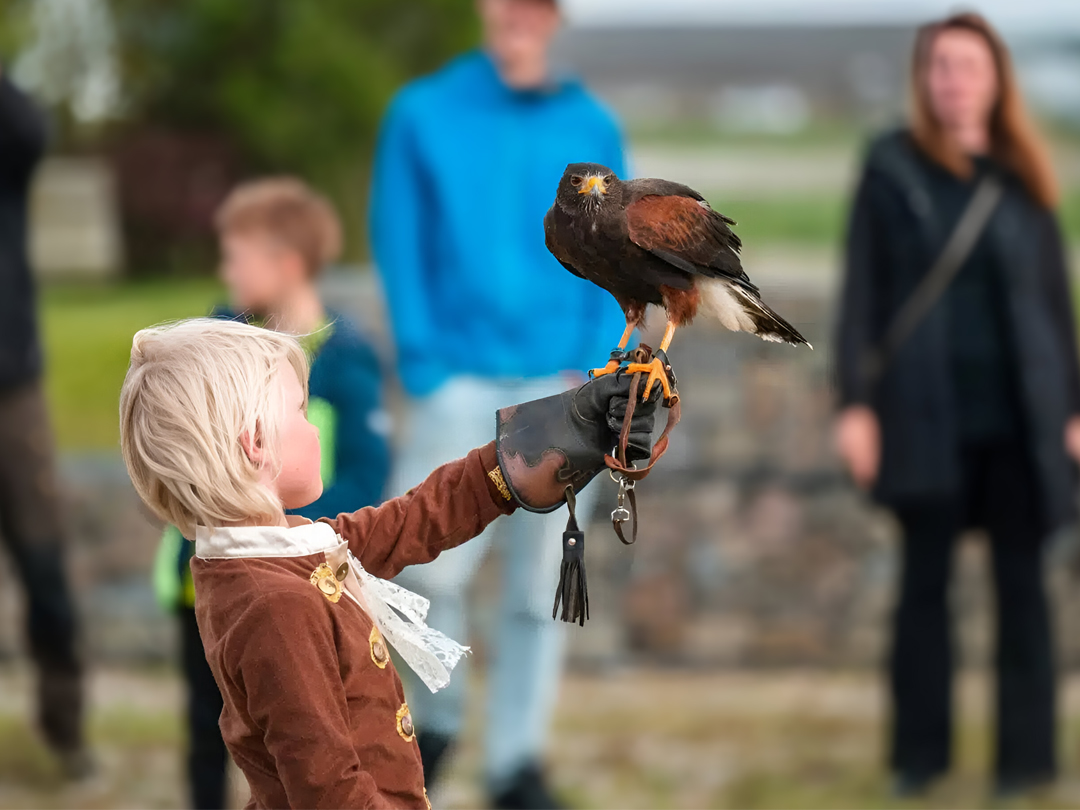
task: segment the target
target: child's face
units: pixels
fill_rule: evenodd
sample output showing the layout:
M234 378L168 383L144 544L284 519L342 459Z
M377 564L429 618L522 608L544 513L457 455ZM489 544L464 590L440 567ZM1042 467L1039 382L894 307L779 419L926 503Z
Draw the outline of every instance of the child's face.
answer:
M236 311L265 315L274 313L296 285L306 278L301 258L297 253L282 246L267 235L249 232L225 233L221 239L221 258L220 275L228 290L231 305Z
M320 474L321 455L318 429L307 420L303 389L292 366L283 361L278 379L285 410L280 426L280 447L279 451L280 471L274 482L275 487L284 509L296 509L312 503L322 494L323 486Z

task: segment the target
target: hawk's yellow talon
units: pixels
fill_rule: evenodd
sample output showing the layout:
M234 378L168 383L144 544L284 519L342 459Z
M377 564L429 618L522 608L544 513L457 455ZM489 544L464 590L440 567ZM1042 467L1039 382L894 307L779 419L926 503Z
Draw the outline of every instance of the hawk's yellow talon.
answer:
M589 371L589 375L591 378L595 378L607 375L613 373L619 369L620 363L614 360L610 360L604 368L593 369Z
M627 366L627 374L642 373L649 373L645 386L642 401L648 401L653 386L658 380L661 384L664 402L668 401L678 394L673 394L668 376L664 365L659 358L655 358L649 363L632 363Z

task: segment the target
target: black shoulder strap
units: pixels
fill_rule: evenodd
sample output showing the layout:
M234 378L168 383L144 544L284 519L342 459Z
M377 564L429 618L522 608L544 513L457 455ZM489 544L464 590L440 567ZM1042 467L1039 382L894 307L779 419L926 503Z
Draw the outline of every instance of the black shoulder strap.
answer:
M863 374L868 387L876 385L895 353L911 335L942 296L966 260L985 229L1002 196L1004 189L1001 179L992 171L982 179L932 267L894 317L878 346L870 348L864 357Z

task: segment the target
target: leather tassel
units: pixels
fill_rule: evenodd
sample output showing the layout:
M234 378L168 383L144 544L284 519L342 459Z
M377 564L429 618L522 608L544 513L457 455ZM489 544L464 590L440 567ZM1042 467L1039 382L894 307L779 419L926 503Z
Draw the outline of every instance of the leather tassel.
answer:
M571 623L578 623L581 627L589 616L589 605L584 555L584 532L576 530L572 531L568 529L563 535L563 558L561 566L559 582L555 597L552 618L556 618L562 605L561 621Z
M588 617L589 609L584 554L584 532L580 530L576 518L576 498L572 487L568 486L564 491L569 513L566 529L563 535L563 558L560 571L560 578L555 597L552 618L557 618L561 603L562 607L561 621L571 623L577 622L582 627Z

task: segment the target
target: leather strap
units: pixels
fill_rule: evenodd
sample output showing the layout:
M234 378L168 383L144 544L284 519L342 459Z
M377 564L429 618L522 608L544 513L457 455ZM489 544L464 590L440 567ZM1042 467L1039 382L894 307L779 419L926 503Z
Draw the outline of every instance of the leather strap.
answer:
M625 545L631 545L635 543L637 539L638 529L638 523L637 508L635 490L631 489L626 491L626 496L629 503L629 508L630 516L629 521L632 527L631 539L627 541L621 524L628 521L622 521L612 520L613 528L619 540Z
M655 464L668 451L670 434L681 418L681 403L677 397L672 397L673 402L668 409L668 421L659 439L655 442L647 466L640 468L629 466L626 455L633 416L635 410L643 372L635 372L631 380L627 408L619 438L618 450L618 459L605 454L605 463L609 469L634 482L642 480L648 475ZM629 502L630 522L632 526L631 539L627 541L622 526L623 521L612 519L614 530L620 541L627 545L633 544L637 540L638 525L636 497L634 489L628 489L624 491ZM648 347L643 346L635 351L634 363L648 363L652 355Z
M636 406L638 391L640 387L642 372L636 372L632 377L629 393L629 400L620 435L618 449L618 460L610 455L605 455L605 464L612 470L625 476L630 480L637 481L644 479L656 463L668 451L671 432L681 419L681 403L677 400L668 410L668 419L662 434L654 444L648 463L645 467L630 467L627 462L626 453L633 414Z
M568 519L565 532L579 532L580 530L576 515L576 496L572 486L567 486L564 491L564 495L568 510Z

